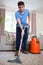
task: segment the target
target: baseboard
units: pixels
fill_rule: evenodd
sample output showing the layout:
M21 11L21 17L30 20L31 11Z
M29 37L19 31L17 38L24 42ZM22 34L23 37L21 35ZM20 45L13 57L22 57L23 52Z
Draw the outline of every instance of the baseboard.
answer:
M0 52L16 52L16 50L0 50ZM43 49L40 49L40 51L43 51ZM29 51L28 49L27 51ZM21 51L22 51L22 50L21 49Z

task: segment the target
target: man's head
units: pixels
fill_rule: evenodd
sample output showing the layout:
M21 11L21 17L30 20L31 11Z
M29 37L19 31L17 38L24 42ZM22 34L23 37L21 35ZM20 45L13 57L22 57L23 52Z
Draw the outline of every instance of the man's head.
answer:
M23 1L19 1L18 3L18 7L21 12L23 12L25 7L25 5Z

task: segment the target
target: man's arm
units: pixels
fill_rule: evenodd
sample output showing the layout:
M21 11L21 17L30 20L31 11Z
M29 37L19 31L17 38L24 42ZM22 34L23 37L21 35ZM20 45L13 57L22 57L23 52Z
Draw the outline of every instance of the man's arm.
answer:
M16 13L15 14L16 20L19 25L22 31L23 28L21 24L20 19L18 12Z
M30 16L28 16L28 23L26 24L30 25Z
M19 24L20 28L22 31L22 35L24 35L24 30L20 22L20 19L18 19L17 22Z
M27 24L30 25L30 13L27 9L28 20Z
M20 22L20 19L18 19L17 22L19 24L21 31L23 28Z

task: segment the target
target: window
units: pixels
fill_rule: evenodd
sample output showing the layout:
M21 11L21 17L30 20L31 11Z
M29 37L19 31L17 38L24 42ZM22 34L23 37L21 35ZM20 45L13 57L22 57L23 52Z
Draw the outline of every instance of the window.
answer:
M16 34L16 24L15 13L10 11L6 11L5 16L5 31L10 32L15 32Z

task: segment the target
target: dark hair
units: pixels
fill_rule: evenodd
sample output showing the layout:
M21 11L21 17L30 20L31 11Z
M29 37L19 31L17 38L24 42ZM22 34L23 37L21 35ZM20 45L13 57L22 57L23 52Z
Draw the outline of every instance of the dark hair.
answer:
M25 5L23 1L19 1L17 4L19 5L17 6L24 5Z

